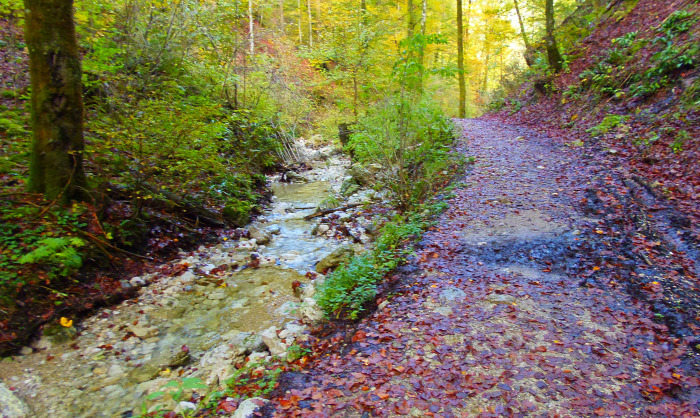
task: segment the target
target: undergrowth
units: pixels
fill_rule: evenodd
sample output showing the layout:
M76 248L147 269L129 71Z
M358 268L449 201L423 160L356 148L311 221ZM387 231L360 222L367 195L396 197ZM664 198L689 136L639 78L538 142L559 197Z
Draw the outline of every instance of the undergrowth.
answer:
M410 242L419 239L425 229L431 225L431 218L446 209L447 204L442 202L419 206L414 212L398 216L382 228L376 247L365 253L355 257L347 264L341 266L329 275L317 291L315 297L318 304L326 313L329 317L355 319L366 309L367 303L375 298L377 288L382 282L385 276L405 261L412 252Z

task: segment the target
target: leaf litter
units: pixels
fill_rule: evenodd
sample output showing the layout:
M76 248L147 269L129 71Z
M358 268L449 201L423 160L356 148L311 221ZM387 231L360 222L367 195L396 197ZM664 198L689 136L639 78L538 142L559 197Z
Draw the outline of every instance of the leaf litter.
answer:
M615 247L613 238L623 232L607 227L604 214L587 211L591 169L545 136L484 119L459 121L464 134L461 151L477 156L478 163L469 171L437 226L425 235L421 248L401 275L390 301L354 326L314 341L310 358L298 373L293 385L281 385L263 412L270 416L439 416L444 417L553 416L698 416L700 400L700 383L688 344L657 320L647 300L628 293L623 285L639 259L631 260L632 253ZM649 292L659 292L658 282L649 286Z

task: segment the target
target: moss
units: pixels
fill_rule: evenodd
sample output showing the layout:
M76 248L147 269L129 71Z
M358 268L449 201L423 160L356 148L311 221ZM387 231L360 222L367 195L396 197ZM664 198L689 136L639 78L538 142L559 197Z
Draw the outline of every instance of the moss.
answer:
M222 211L224 218L233 224L238 227L242 227L248 224L250 221L251 210L253 205L247 201L236 199L229 199Z

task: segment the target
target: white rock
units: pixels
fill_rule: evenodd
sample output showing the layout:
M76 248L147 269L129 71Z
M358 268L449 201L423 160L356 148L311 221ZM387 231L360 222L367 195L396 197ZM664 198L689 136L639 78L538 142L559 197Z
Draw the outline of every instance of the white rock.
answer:
M231 416L231 418L249 418L253 417L255 412L264 404L268 403L269 401L265 399L261 398L249 398L242 402L237 409Z
M321 236L322 235L328 232L330 228L327 224L322 224L318 226L317 231L317 235Z
M179 411L175 411L178 412L182 412L190 410L192 411L196 410L197 406L194 403L185 401L181 401L178 405Z
M272 326L260 333L263 341L270 351L271 355L279 355L285 353L287 348L286 344L283 343L277 334L278 329L274 326Z
M312 298L308 298L303 300L300 310L301 315L309 322L313 324L318 323L323 321L325 317L323 310L317 305L316 301Z
M139 276L136 276L132 278L129 281L132 286L143 286L147 283L146 282L143 278Z

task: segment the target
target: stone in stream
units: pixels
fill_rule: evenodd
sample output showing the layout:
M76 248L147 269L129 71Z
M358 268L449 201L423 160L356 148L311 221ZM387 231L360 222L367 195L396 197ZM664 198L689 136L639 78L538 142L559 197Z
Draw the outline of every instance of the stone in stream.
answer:
M336 249L327 256L322 259L316 266L316 271L319 273L323 273L327 270L336 268L343 263L347 263L351 259L354 254L354 250L349 246L343 246Z
M4 383L0 382L0 416L6 418L23 418L29 416L29 409L25 403L16 396L6 387Z
M269 243L272 237L270 232L267 231L258 225L254 224L249 227L249 231L251 239L255 239L257 244L262 245Z

